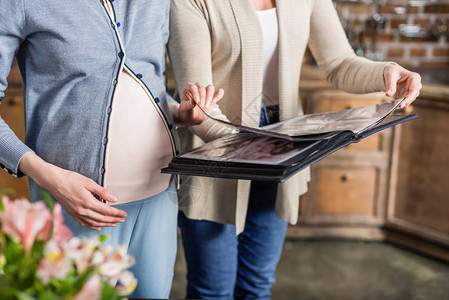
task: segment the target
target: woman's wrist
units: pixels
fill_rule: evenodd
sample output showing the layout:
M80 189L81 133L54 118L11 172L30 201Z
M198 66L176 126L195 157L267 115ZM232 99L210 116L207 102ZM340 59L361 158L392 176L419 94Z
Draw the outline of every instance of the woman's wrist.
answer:
M46 181L53 176L56 166L46 162L34 153L32 152L26 152L21 159L19 166L19 170L23 173L28 176L36 182L39 186L44 187L46 186Z

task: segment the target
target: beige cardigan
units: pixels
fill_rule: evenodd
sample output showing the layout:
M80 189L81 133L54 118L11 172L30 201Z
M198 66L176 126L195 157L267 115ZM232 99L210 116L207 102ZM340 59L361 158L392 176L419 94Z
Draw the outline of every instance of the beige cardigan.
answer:
M225 95L211 115L256 128L259 124L263 75L263 39L261 29L252 0L172 0L169 47L170 60L175 76L177 86L181 89L186 82L199 82L204 85L212 84L225 90ZM285 120L303 114L298 90L300 71L305 50L308 45L320 68L325 72L327 79L337 87L350 92L361 93L385 90L383 79L384 62L373 62L355 55L347 40L331 0L276 0L279 26L279 87L280 119ZM209 220L222 223L235 224L237 234L243 230L247 211L250 181L197 177L185 178L179 193L179 206L190 219ZM309 170L305 170L279 185L276 207L277 216L294 225L297 221L299 202L299 196L307 191L307 183L309 179ZM185 128L181 135L183 151L202 145L203 141L210 141L223 135L227 131L221 125L209 119L194 128L195 136Z

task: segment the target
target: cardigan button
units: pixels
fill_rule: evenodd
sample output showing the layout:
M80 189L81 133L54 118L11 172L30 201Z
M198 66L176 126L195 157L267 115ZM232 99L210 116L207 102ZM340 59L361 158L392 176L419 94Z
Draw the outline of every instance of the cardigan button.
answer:
M125 57L124 56L124 53L122 51L118 53L118 57L121 58Z
M157 97L154 99L156 103L159 103L160 101L158 97Z

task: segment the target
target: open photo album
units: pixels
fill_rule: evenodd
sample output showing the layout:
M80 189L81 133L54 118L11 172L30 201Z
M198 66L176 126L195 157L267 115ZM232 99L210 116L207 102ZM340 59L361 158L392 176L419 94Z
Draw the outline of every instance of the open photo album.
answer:
M333 112L302 115L285 121L258 128L253 128L234 124L207 116L217 122L235 129L232 133L183 154L174 157L168 167L161 169L163 173L198 176L256 180L271 180L282 182L301 170L343 147L361 140L372 134L417 117L417 115L393 115L404 99L398 99L392 101L356 108Z

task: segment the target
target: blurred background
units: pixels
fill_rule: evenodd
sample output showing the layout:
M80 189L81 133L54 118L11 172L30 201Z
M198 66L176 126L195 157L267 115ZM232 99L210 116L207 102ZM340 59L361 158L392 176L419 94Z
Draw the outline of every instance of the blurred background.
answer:
M402 65L409 67L447 67L449 58L448 37L449 2L444 0L343 0L335 2L343 26L349 40L357 54L376 60L393 60Z
M394 61L421 74L424 86L417 102L403 113L417 113L419 118L372 136L335 153L312 166L312 180L309 185L309 192L301 198L299 224L289 227L282 257L277 272L277 281L273 289L273 299L449 299L449 178L446 173L449 169L449 72L449 0L343 0L334 2L347 36L356 53L374 60ZM299 87L306 113L326 112L367 105L387 100L383 93L356 95L336 90L326 82L311 55L307 52ZM23 101L20 75L16 64L11 71L6 97L0 106L0 115L23 140L24 134ZM180 239L172 298L184 298L186 268ZM0 174L0 189L13 188L17 197L29 197L26 178L16 179L4 172ZM168 89L172 91L176 88L169 75Z

